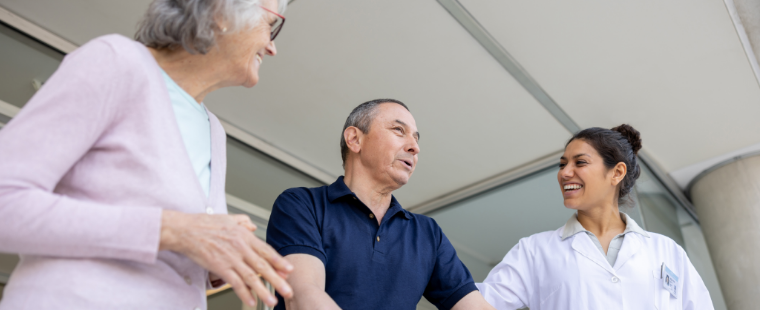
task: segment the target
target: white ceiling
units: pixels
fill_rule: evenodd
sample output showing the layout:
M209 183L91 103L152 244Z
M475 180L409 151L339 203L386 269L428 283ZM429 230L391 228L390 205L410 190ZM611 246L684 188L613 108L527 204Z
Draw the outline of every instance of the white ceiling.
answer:
M278 40L278 57L264 59L261 83L252 89L234 88L222 90L209 96L207 103L219 117L335 176L341 174L338 140L343 121L353 107L364 101L381 97L399 98L410 106L422 135L419 167L411 182L396 194L405 206L416 205L561 149L569 135L436 1L353 1L299 0L288 8L286 25ZM564 2L459 0L581 127L598 126L609 127L627 122L641 130L646 149L669 173L760 142L760 122L753 121L760 110L760 89L722 0L612 2L595 0ZM149 1L79 0L0 0L0 5L79 45L101 34L117 32L131 37Z
M652 154L668 172L760 142L760 122L754 121L760 110L760 90L723 0L633 1L506 1L460 0L467 8L581 127L601 126L606 128L628 122L641 131L645 149Z

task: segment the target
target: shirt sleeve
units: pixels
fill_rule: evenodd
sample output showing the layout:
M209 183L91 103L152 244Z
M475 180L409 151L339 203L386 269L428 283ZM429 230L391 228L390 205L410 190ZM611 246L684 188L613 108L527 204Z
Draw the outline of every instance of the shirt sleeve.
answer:
M469 271L466 267L459 259L453 246L437 224L435 224L436 238L439 242L437 249L437 255L432 275L423 295L429 301L435 305L440 309L449 309L453 308L455 304L465 296L470 293L477 290L473 279Z
M501 310L508 309L519 309L528 306L530 296L529 289L531 286L531 280L530 273L533 268L533 259L528 249L526 239L521 239L506 255L502 261L490 271L483 283L478 283L477 286L486 301L497 309Z
M310 199L304 199L306 189L287 189L275 201L269 220L267 228L267 241L280 255L285 256L291 254L308 254L317 257L326 265L326 256L323 247L321 232L314 204L306 201Z
M709 293L702 279L690 261L685 251L679 246L678 248L681 253L682 259L682 263L686 272L681 280L682 286L682 300L683 304L682 306L684 310L710 310L715 309Z
M80 258L114 258L149 263L154 262L157 256L160 233L161 209L157 207L121 206L98 203L82 198L75 198L55 193L56 186L66 173L76 173L76 163L87 154L111 126L120 109L120 89L126 88L135 70L125 70L125 57L119 57L111 44L102 40L94 40L67 56L59 68L19 113L0 132L0 252Z

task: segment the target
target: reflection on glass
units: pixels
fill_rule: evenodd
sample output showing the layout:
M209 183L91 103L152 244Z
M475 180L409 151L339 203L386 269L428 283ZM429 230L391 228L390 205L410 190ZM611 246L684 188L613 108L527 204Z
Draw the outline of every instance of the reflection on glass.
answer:
M22 108L36 92L35 83L42 84L50 77L60 64L63 58L63 54L10 28L4 24L0 23L0 73L0 100Z
M324 184L238 141L232 138L227 138L227 168L226 189L228 193L270 211L275 200L284 190L294 187L314 187L323 186Z
M640 210L643 216L643 222L646 230L664 235L672 239L681 246L685 246L679 223L677 212L681 205L675 200L659 181L654 178L651 172L646 166L641 165L641 174L636 183L636 191Z
M521 238L544 231L555 230L562 226L574 211L566 208L563 203L562 194L556 179L557 169L552 167L516 182L505 185L453 204L430 215L436 220L456 249L458 255L468 268L476 282L484 280L488 273Z

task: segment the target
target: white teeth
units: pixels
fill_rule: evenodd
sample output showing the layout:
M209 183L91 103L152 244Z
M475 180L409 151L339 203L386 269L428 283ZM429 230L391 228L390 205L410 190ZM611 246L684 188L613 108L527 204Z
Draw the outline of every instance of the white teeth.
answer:
M263 62L263 60L259 54L256 54L256 58L259 62L260 66Z
M571 190L578 189L582 188L582 185L575 184L571 184L569 185L565 185L564 188L566 190Z

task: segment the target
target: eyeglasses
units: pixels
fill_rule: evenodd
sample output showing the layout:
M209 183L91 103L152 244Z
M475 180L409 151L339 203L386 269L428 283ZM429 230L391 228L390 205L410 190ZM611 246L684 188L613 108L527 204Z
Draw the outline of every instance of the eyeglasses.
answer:
M268 9L263 6L260 6L262 9L276 15L277 17L276 21L271 26L272 32L271 30L270 39L272 41L276 38L283 26L285 21L285 17L273 11Z

